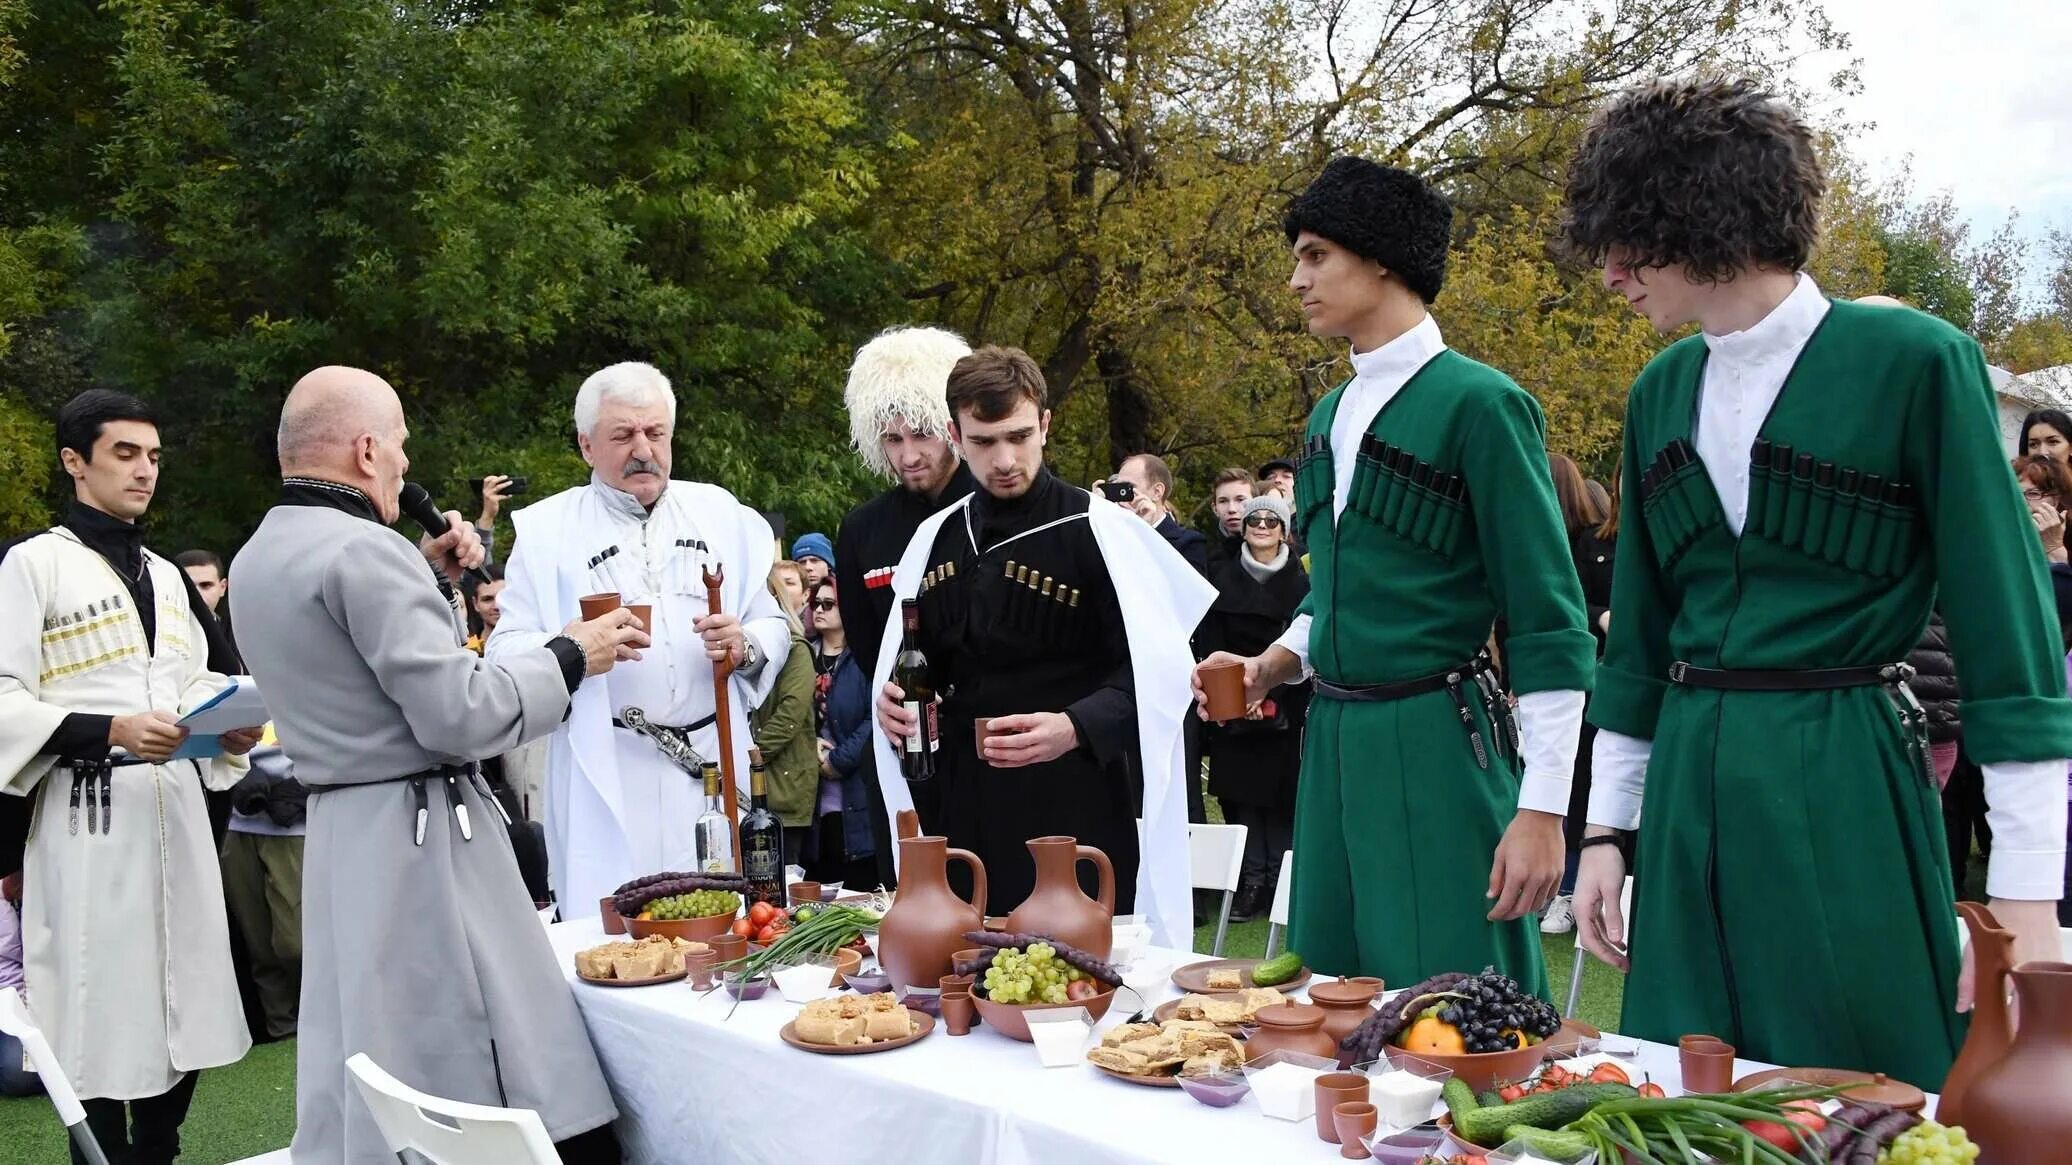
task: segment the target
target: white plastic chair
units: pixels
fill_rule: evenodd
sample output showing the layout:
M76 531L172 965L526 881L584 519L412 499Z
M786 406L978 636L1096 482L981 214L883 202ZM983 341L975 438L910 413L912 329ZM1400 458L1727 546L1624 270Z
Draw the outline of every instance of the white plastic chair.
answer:
M1189 824L1189 836L1191 884L1194 889L1221 890L1223 894L1216 936L1211 953L1219 958L1223 955L1234 894L1240 882L1247 829L1244 825Z
M1578 919L1575 934L1575 948L1568 994L1563 1017L1573 1017L1579 1002L1586 952L1580 933L1582 922ZM1622 889L1620 908L1627 932L1630 936L1632 921L1632 907L1633 879L1630 874L1625 879Z
M1292 850L1284 852L1274 897L1269 916L1269 928L1265 946L1265 956L1270 959L1276 955L1282 931L1288 924L1291 906L1292 864Z
M75 1145L90 1165L109 1165L106 1156L86 1123L85 1111L46 1038L29 1013L18 992L11 988L0 988L0 1031L19 1040L44 1089Z
M436 1165L514 1165L525 1161L537 1165L559 1165L559 1157L538 1113L527 1109L512 1109L459 1102L436 1097L410 1088L379 1067L364 1053L355 1054L345 1063L392 1152L415 1151Z

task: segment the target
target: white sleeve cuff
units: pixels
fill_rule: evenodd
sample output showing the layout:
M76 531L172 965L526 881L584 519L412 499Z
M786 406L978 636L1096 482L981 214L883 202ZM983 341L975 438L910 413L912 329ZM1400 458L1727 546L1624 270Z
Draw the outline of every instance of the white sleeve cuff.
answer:
M1628 831L1636 830L1640 824L1644 781L1652 749L1652 742L1601 729L1595 739L1592 762L1592 785L1586 817L1586 823Z
M1314 674L1310 664L1309 642L1312 616L1308 614L1299 614L1292 621L1289 626L1274 643L1292 653L1298 658L1301 669L1300 680L1307 680Z
M1988 896L2005 899L2051 901L2061 898L2065 874L2068 761L2058 760L1990 763L1982 766L1988 823L1994 836L1987 881Z
M1548 690L1519 695L1516 710L1524 766L1518 808L1565 816L1569 809L1575 761L1585 705L1585 693L1578 690Z

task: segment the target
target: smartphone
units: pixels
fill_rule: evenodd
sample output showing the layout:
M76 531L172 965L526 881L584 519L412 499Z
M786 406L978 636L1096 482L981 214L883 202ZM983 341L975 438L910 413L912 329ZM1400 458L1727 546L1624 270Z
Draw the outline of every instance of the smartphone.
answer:
M508 498L523 495L528 491L529 478L522 476L513 476L508 479L504 492L504 497ZM470 490L473 495L479 497L481 493L485 479L480 477L468 479Z
M1127 481L1111 481L1102 483L1102 492L1109 501L1120 503L1131 503L1135 497L1135 490L1134 483Z

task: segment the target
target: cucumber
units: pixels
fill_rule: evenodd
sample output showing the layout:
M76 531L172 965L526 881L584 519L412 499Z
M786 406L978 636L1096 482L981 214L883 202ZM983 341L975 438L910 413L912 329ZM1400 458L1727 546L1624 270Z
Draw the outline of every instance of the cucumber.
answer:
M1527 1096L1511 1103L1493 1107L1481 1107L1455 1119L1455 1129L1462 1137L1479 1145L1496 1148L1515 1125L1542 1129L1556 1129L1578 1119L1598 1103L1637 1096L1637 1090L1628 1085L1610 1083L1573 1085L1555 1092Z
M1518 1125L1506 1130L1506 1142L1516 1141L1524 1145L1536 1155L1545 1155L1556 1160L1571 1160L1591 1150L1592 1145L1588 1137L1581 1133L1544 1130L1532 1126Z
M1303 967L1302 957L1292 950L1254 966L1251 976L1254 985L1260 987L1276 986L1294 979Z
M1505 1103L1498 1092L1492 1090L1483 1092L1477 1095L1477 1107L1495 1108L1501 1106Z
M1457 1076L1447 1080L1442 1090L1442 1096L1448 1111L1457 1128L1465 1115L1474 1111L1480 1107L1471 1088Z

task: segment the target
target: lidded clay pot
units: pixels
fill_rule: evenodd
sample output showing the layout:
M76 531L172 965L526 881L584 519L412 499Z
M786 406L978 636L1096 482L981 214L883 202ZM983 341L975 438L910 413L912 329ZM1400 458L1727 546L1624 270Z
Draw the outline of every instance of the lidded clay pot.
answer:
M1262 1008L1256 1014L1257 1029L1246 1042L1245 1054L1248 1060L1258 1059L1273 1051L1282 1050L1336 1060L1338 1053L1337 1043L1322 1030L1327 1013L1320 1007L1291 1001L1283 1004Z
M1374 982L1358 982L1342 978L1333 981L1313 982L1308 989L1309 1001L1324 1012L1323 1030L1333 1044L1333 1057L1341 1060L1341 1067L1347 1066L1347 1057L1338 1051L1338 1046L1372 1014L1371 1004L1382 989L1381 984Z

